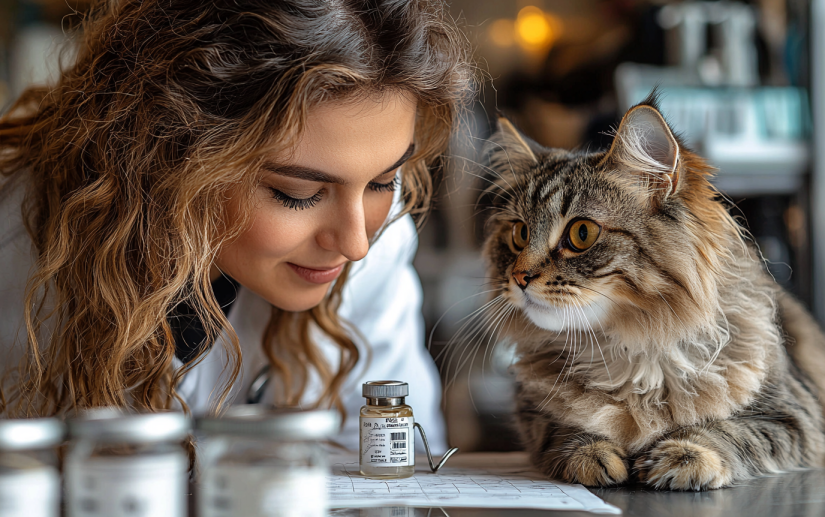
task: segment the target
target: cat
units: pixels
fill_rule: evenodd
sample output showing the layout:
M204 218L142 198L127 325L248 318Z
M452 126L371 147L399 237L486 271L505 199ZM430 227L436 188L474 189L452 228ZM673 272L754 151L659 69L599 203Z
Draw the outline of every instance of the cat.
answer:
M655 93L624 115L608 151L588 152L544 148L520 134L505 117L486 147L484 165L495 178L487 192L493 215L487 220L483 252L495 293L514 312L510 322L499 326L516 349L516 423L534 465L549 477L591 486L609 486L634 481L659 489L699 491L724 487L754 476L796 468L822 465L825 449L820 391L825 388L825 338L813 318L769 276L751 239L730 214L709 180L715 170L676 136L661 113Z

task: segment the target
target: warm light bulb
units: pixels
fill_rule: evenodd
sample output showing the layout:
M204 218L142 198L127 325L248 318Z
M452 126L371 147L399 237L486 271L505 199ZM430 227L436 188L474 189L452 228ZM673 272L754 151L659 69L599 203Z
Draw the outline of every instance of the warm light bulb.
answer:
M515 31L518 37L519 42L525 49L532 50L537 50L549 48L555 39L554 28L550 22L549 16L543 11L537 7L533 6L527 6L519 11L515 24Z

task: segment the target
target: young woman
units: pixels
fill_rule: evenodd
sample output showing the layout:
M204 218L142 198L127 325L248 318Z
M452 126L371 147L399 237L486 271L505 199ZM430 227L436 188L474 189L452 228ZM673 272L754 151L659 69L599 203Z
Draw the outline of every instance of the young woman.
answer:
M394 378L408 380L417 417L443 447L438 375L423 345L420 286L410 262L417 242L411 214L426 211L431 185L428 169L443 151L470 79L463 39L438 0L238 0L231 2L124 0L97 5L84 25L76 62L52 89L27 91L0 121L0 167L6 178L0 190L0 338L6 350L2 408L5 415L53 415L84 407L114 405L147 410L182 407L197 413L251 400L291 406L334 406L349 416L339 441L355 448L361 381Z

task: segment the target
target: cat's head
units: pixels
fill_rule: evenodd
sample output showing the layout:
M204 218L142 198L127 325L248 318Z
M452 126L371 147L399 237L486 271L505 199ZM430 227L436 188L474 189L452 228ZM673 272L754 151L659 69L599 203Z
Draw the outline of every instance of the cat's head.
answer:
M522 135L503 117L486 150L486 164L496 181L488 190L493 214L488 222L484 252L497 293L537 326L546 330L593 329L622 333L625 338L649 341L695 334L703 325L712 324L718 313L718 290L720 278L730 272L731 263L748 255L738 228L708 180L714 170L680 142L651 98L625 113L609 151L593 153L543 148Z

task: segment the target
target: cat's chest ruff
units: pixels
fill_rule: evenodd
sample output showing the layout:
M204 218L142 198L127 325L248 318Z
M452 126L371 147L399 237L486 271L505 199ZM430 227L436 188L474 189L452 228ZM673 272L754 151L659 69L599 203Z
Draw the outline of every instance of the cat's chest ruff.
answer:
M666 355L630 356L613 353L608 344L604 356L588 356L563 367L564 361L547 361L547 355L542 358L544 365L532 364L532 376L520 375L522 384L541 405L544 411L561 422L613 440L631 451L640 450L661 435L678 427L700 424L711 420L728 418L752 400L762 382L763 372L758 368L720 358L712 365L690 362L688 357L671 357Z

